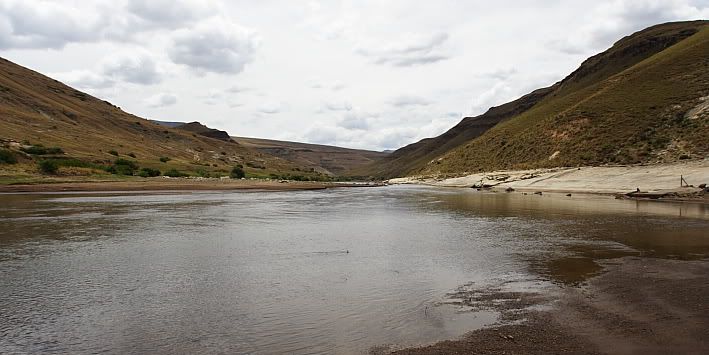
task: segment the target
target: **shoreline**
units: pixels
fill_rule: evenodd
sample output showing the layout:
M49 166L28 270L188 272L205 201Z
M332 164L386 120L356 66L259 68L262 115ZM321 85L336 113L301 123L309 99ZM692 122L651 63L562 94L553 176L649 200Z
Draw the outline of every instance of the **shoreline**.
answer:
M418 176L390 179L388 184L415 184L440 187L463 188L475 188L484 190L531 193L570 193L614 196L623 198L661 200L665 201L709 203L709 194L706 186L709 182L709 160L682 163L647 165L575 167L484 172L449 178ZM690 186L680 186L682 177Z
M321 190L344 187L372 187L383 186L379 184L320 182L288 181L289 182L254 180L230 180L169 178L147 178L143 180L113 181L75 181L43 182L28 184L0 185L0 193L30 193L53 192L105 192L118 191L122 192L141 191L234 191L241 190L292 191Z
M629 353L663 354L668 353L701 354L709 352L709 317L708 306L709 283L706 278L709 268L709 259L687 261L629 256L605 261L603 271L580 285L563 287L558 295L544 295L523 292L509 293L489 292L482 307L479 300L470 297L469 305L481 309L493 309L501 312L503 321L497 325L472 331L458 339L442 341L434 344L388 351L383 353L402 355L445 354L538 354L561 353L588 354ZM540 306L549 308L539 310Z

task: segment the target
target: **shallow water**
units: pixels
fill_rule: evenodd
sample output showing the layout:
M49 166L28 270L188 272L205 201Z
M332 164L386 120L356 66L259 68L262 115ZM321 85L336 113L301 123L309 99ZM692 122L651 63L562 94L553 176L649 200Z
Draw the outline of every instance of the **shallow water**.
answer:
M460 336L469 330L497 321L495 312L464 312L446 303L447 295L463 285L542 289L580 282L600 271L597 260L627 255L690 259L709 257L709 210L703 205L614 200L606 197L481 193L469 190L395 187L294 192L235 192L0 195L0 353L160 353L338 354L361 353L381 344L414 345Z

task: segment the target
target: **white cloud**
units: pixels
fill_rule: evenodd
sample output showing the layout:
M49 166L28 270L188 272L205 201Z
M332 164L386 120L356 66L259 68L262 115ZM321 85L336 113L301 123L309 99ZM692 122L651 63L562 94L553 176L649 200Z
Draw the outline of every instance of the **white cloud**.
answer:
M46 48L59 49L72 42L95 41L101 37L101 25L93 12L80 11L79 7L47 1L38 1L34 2L7 0L2 0L0 4L0 48L6 49L13 48Z
M353 107L349 102L329 102L324 104L319 112L336 111L350 111L354 108Z
M415 35L394 44L390 43L382 45L360 46L360 48L356 49L356 53L372 58L376 64L387 64L402 67L435 63L449 58L449 56L441 51L441 46L448 40L449 36L447 33L438 33L431 36Z
M264 114L277 114L285 110L285 108L283 104L270 102L260 106L257 111Z
M171 93L159 93L147 98L142 102L149 107L155 108L159 108L174 105L177 103L177 96Z
M211 19L197 25L193 28L179 30L175 34L167 54L174 63L186 65L199 74L203 74L208 72L220 74L237 74L243 71L246 65L253 60L259 41L254 32L227 20L221 19Z
M149 52L142 50L135 50L133 51L114 54L104 59L101 65L101 73L107 77L117 80L130 83L145 85L157 84L162 81L163 74L156 61Z
M173 28L185 24L194 22L206 17L213 15L217 12L216 6L212 3L206 1L196 0L128 0L126 7L127 11L132 14L147 22Z
M388 102L391 105L400 108L405 108L415 106L426 106L431 104L432 102L425 98L417 96L407 95L403 95L394 98Z
M115 85L115 82L111 79L105 76L97 74L95 72L88 70L75 70L67 72L51 74L51 76L63 82L68 85L78 89L86 90L103 89L109 88Z

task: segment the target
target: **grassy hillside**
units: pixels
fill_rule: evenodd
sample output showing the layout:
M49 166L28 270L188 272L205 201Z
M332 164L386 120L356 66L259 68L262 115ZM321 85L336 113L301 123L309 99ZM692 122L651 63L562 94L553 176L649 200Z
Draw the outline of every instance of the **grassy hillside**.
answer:
M98 99L31 70L0 58L0 147L5 155L12 155L17 162L13 164L0 161L0 175L6 176L31 175L38 173L38 161L53 159L71 159L82 162L73 169L62 169L67 174L85 174L100 173L99 167L111 166L118 159L130 160L141 167L147 167L164 171L175 169L192 174L211 173L225 175L237 164L244 165L246 172L255 175L263 175L289 173L298 168L291 162L252 150L237 143L210 138L190 132L158 125L150 121L127 113L108 102ZM31 153L38 146L57 148L43 154Z
M684 159L704 159L709 151L709 29L704 21L656 26L620 41L605 54L589 59L597 71L579 70L563 81L558 89L529 110L494 127L480 137L450 152L418 171L425 173L461 173L485 170L558 166L595 165L609 163L632 163L674 161ZM661 43L665 49L648 56L641 54L648 44ZM647 57L634 65L632 60L616 61L615 53L631 54L634 59ZM672 45L662 40L678 34L685 38Z
M242 145L267 154L282 158L307 169L313 169L324 174L331 175L342 175L354 169L373 162L373 161L387 157L389 153L352 149L322 145L253 138L238 137L234 137L235 141Z
M657 123L639 124L648 129L642 139L651 141L653 155L643 145L644 152L631 153L629 157L623 157L623 152L611 151L611 146L619 143L613 138L594 130L596 136L581 138L578 134L587 132L586 122L592 126L601 121L590 121L590 116L575 120L567 112L570 107L587 100L599 90L598 86L623 72L689 38L706 26L707 21L693 21L657 25L621 39L611 48L584 61L579 68L563 80L547 88L539 89L516 100L497 107L493 107L482 115L475 117L466 117L457 125L438 137L426 139L397 150L387 157L356 171L358 174L379 177L391 177L423 173L457 173L487 169L572 164L596 164L606 162L648 161L661 152L659 148L668 139L666 130L653 128ZM616 97L618 105L601 103L598 112L586 105L583 115L603 116L607 130L614 131L617 124L626 121L617 117L638 109L647 114L645 110L636 106L635 95L644 98L636 103L643 106L645 101L664 100L665 96L654 93L662 85L658 84L645 95L638 92L646 86L638 87L631 96L623 93ZM573 128L564 128L551 138L533 129L544 120L562 114ZM552 160L540 159L548 151L541 149L560 139L566 141L560 145L569 145ZM687 100L687 106L700 97L701 84L683 88L678 95ZM690 75L695 72L700 78L706 75L691 67L678 64L664 73L670 75ZM664 101L657 101L653 115L664 109L670 110L662 114L672 115L675 109L666 109ZM594 145L599 145L606 150L595 149L590 153L584 150L584 144L590 139ZM700 50L694 53L698 62L693 64L701 66L706 57ZM688 129L672 133L683 136L691 133ZM572 154L574 150L583 151L583 159ZM561 137L558 135L571 135L582 140ZM665 159L674 159L673 154L664 154ZM540 155L534 159L532 152L539 150ZM461 148L470 142L478 142L467 148ZM636 119L645 122L645 118L626 118L632 121ZM661 64L657 69L661 75L664 69ZM526 123L506 123L521 120ZM702 148L697 148L694 153L700 153ZM552 150L545 159L557 151ZM600 96L597 100L609 100ZM580 131L575 134L568 129Z

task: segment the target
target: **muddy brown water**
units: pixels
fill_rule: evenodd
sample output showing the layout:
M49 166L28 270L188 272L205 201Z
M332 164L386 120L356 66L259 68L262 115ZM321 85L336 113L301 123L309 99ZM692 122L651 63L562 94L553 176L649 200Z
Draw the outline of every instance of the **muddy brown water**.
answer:
M449 295L462 285L543 290L579 283L601 271L597 261L627 255L682 259L701 259L709 257L709 209L706 205L617 200L601 196L525 195L518 193L483 193L461 189L392 186L383 188L348 188L319 191L283 192L235 192L16 194L0 195L0 353L124 354L129 353L172 354L228 353L245 354L340 354L365 353L373 347L388 344L411 346L460 336L467 331L497 322L497 314L490 311L469 312L450 304Z

